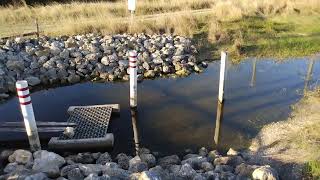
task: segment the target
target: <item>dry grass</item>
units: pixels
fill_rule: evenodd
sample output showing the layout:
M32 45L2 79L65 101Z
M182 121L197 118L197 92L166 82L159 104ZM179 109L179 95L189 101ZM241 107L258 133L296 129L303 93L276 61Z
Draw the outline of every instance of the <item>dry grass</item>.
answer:
M260 156L263 157L285 163L290 163L302 165L307 162L310 173L319 177L320 173L319 163L320 159L320 115L319 111L320 105L320 89L316 89L315 91L310 91L305 93L305 97L297 104L293 107L293 111L291 116L288 120L271 124L264 127L259 134L254 140L250 148L254 152Z

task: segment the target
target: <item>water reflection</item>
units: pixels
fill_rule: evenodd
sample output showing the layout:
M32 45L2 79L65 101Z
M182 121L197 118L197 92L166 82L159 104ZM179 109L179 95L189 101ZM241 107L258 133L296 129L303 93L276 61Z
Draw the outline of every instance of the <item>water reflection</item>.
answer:
M135 152L137 156L139 153L140 146L138 126L137 125L137 108L131 108L131 118L132 122L133 136L134 138Z
M213 62L202 74L193 74L187 78L146 80L138 85L139 112L131 112L129 104L129 83L94 83L90 82L41 91L32 93L33 104L37 121L66 121L68 117L66 110L69 106L76 105L109 104L121 104L121 116L111 120L109 131L115 134L115 146L112 153L118 153L122 152L134 154L141 145L164 154L169 154L181 152L186 148L196 149L202 146L212 147L216 140L220 148L242 148L247 146L251 138L255 136L263 125L273 122L286 119L290 112L290 106L298 101L302 96L304 89L309 89L314 87L320 76L320 67L319 58L315 58L313 63L306 58L279 62L270 60L246 60L238 64L228 66L228 73L225 86L225 100L221 113L222 119L215 121L219 110L217 103L219 71L219 62ZM0 106L0 122L9 121L22 121L19 111L18 98L13 98ZM4 133L0 131L0 140L19 139L25 138L25 134ZM40 138L48 136L40 134Z

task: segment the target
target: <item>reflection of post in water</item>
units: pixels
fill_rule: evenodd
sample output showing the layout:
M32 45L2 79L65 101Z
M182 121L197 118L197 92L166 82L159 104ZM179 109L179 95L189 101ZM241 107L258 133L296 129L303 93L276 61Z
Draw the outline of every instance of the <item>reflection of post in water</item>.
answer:
M218 102L217 107L216 123L215 130L214 141L216 146L218 146L219 142L220 132L221 122L223 118L223 109L224 105L223 101L222 104L219 100Z
M135 108L131 108L131 113L132 125L133 129L134 141L135 145L136 155L138 155L139 149L139 137L137 123L137 109Z
M312 76L313 69L315 58L311 58L309 63L307 73L305 78L304 91L305 92L307 91L309 82L311 80Z
M250 87L254 87L256 82L256 67L257 59L254 59L253 62L252 71L252 75L250 83Z

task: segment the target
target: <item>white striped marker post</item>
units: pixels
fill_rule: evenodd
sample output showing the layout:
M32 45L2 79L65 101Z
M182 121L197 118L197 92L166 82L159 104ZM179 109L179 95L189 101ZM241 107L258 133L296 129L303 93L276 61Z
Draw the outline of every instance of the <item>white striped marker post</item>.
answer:
M224 94L224 90L225 76L225 70L226 64L228 57L227 52L222 51L221 53L221 57L220 72L219 86L218 99L220 103L222 103L224 98L223 99Z
M137 55L136 51L130 51L129 54L129 59L130 77L130 107L132 108L136 108L137 106Z
M16 86L17 92L19 99L21 110L24 120L25 126L29 141L31 151L36 151L41 149L36 123L32 104L29 90L27 81L23 80L22 81L18 81L16 82Z

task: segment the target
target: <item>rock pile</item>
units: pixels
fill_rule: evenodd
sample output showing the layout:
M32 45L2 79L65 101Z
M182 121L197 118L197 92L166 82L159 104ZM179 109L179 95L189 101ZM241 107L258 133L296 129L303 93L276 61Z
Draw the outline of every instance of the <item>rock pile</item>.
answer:
M139 180L156 180L187 179L194 180L217 179L247 179L270 180L275 180L279 179L277 172L269 166L248 165L245 158L240 153L233 150L226 156L222 156L216 151L209 151L205 148L201 148L198 153L193 153L185 154L181 159L178 155L174 155L156 158L156 153L152 153L149 149L142 148L138 156L132 157L122 153L112 158L108 152L102 153L81 153L73 155L68 155L63 157L55 153L44 150L38 151L33 154L25 150L17 150L13 152L5 151L1 153L2 160L8 160L0 179L8 179L47 180L52 179L63 180L67 179L72 180L81 180L79 179L92 180L122 179Z
M40 40L17 38L13 40L0 40L0 99L7 98L9 92L15 92L15 81L23 79L27 80L31 86L57 84L76 83L82 80L100 80L111 81L122 80L126 81L129 79L128 62L128 52L131 50L136 50L138 54L138 81L147 78L153 78L161 76L186 76L193 72L200 72L207 67L207 63L201 61L195 57L197 50L192 44L190 39L181 36L163 35L152 35L140 34L134 35L120 34L112 36L104 36L93 34L56 37L41 37Z

